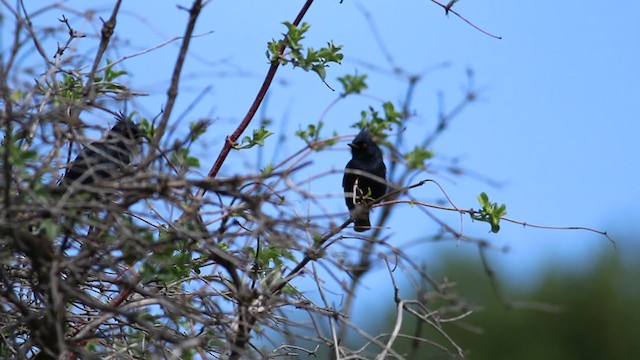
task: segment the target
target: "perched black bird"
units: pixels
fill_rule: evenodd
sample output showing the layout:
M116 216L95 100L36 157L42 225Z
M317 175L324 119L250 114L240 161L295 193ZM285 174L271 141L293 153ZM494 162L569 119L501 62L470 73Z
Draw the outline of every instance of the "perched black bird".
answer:
M139 146L144 135L136 125L128 117L121 113L116 117L117 123L107 133L103 139L91 143L82 149L76 158L69 164L68 169L60 183L63 186L70 186L71 184L78 183L84 185L90 185L96 182L114 179L121 175L122 170L132 161L134 155L137 151Z
M369 230L371 226L369 216L371 204L377 199L384 195L387 187L384 181L386 176L386 167L383 161L382 152L378 146L373 140L367 128L365 128L357 135L351 144L349 144L352 154L352 158L346 166L343 181L343 185L346 204L350 211L351 216L354 220L354 230L358 232Z

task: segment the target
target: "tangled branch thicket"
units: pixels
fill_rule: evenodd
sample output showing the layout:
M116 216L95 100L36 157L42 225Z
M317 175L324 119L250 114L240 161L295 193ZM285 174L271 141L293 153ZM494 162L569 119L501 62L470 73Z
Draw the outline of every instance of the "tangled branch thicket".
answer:
M4 0L2 27L12 26L13 42L3 50L0 66L0 100L2 104L0 247L0 295L2 311L0 315L0 357L52 359L128 358L281 358L305 354L327 354L340 359L375 358L412 358L420 347L432 347L454 357L465 357L463 348L447 335L445 324L461 321L474 309L447 284L432 280L425 268L404 251L392 245L385 230L395 203L409 202L444 230L433 238L449 235L451 239L476 243L483 252L489 245L485 240L468 238L430 212L429 204L410 197L408 183L424 172L424 160L431 156L426 150L463 107L475 99L473 88L451 113L442 115L436 127L413 152L403 151L402 130L393 144L379 135L391 156L388 178L393 192L378 204L380 219L373 231L356 236L347 228L350 223L346 210L338 213L324 205L325 195L307 190L342 170L319 171L312 178L298 175L309 168L318 154L348 138L344 136L319 137L319 127L310 127L304 135L308 145L260 172L240 172L232 177L217 178L217 170L255 114L265 93L261 91L235 135L230 138L209 177L196 177L190 169L199 163L189 152L210 123L196 120L183 138L168 135L179 82L195 24L204 5L196 0L188 11L189 17L172 75L162 113L153 121L132 113L149 139L135 162L115 178L80 187L65 187L56 185L68 162L106 126L86 126L88 117L108 122L140 94L123 83L126 74L116 68L126 57L107 64L106 58L118 37L119 0L100 23L91 11L81 12L56 3L34 11L19 1L16 8ZM397 307L397 320L391 333L367 334L351 317L361 278L378 267L388 270ZM410 114L411 95L421 76L407 76L407 98L400 112L386 105L384 118L372 111L366 123L384 129ZM100 24L99 33L80 34L66 16L56 25L38 23L36 18L53 10ZM265 92L279 65L301 60L286 58L285 43L275 43L272 64L264 88ZM407 277L415 289L414 299L401 298L396 278ZM412 339L412 354L397 353L393 345L399 338ZM431 327L439 333L439 338L421 338L421 327ZM408 317L417 320L418 328L407 331L402 326ZM65 33L68 39L52 49L50 37L56 38ZM312 2L308 0L291 27L297 26ZM85 42L92 42L91 54L78 51ZM307 214L300 213L300 201L308 203ZM253 137L246 146L258 145L262 139ZM446 210L475 214L452 206ZM322 76L321 68L308 67ZM336 293L342 301L336 308Z

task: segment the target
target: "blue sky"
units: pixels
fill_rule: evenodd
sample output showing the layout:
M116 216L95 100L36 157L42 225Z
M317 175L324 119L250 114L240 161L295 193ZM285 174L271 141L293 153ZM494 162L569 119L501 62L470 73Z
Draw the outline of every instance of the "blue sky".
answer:
M366 7L396 65L412 73L446 61L449 67L428 72L416 92L413 107L417 115L408 121L407 143L434 129L438 109L437 92L442 92L449 109L462 98L466 69L473 69L480 98L458 117L432 148L439 157L457 157L466 168L505 183L499 190L475 179L455 179L438 173L429 175L441 183L458 207L477 207L476 195L485 190L495 202L507 203L509 217L536 224L562 226L587 226L610 231L612 237L627 235L637 219L639 198L637 161L631 160L640 154L640 45L639 3L634 1L604 2L564 1L461 1L453 8L481 27L504 38L498 41L485 35L428 1L324 1L315 1L304 20L313 25L304 43L317 48L330 41L344 46L344 65L327 68L327 83L339 89L336 77L356 72L369 74L367 96L349 98L330 110L325 117L325 129L343 134L356 133L348 126L359 119L359 112L381 99L397 102L403 98L406 84L396 78L362 68L362 61L390 69L359 8ZM224 139L244 115L267 72L266 42L281 35L284 21L292 21L303 1L213 1L203 10L196 33L213 32L193 40L174 118L184 111L206 86L212 87L187 117L209 116L216 120L206 135L200 155L204 172L212 165ZM605 238L588 232L541 230L506 224L498 235L487 234L488 225L472 223L465 217L465 232L511 248L509 255L492 254L491 259L508 281L534 279L539 270L549 265L588 266L595 250L612 249ZM336 96L313 74L281 67L270 95L266 114L277 123L271 130L277 133L284 118L290 138L283 151L294 151L303 144L290 136L299 126L315 122ZM111 59L138 52L183 34L186 13L176 9L176 1L152 2L126 1L115 33L131 42L110 55ZM178 43L126 61L123 66L132 74L129 85L134 89L150 93L134 104L148 118L158 113L165 102L165 90L177 53ZM408 209L400 209L389 225L402 242L433 233L438 227ZM254 151L232 152L221 175L230 175L255 162ZM350 156L344 144L315 164L326 169L341 169ZM421 246L418 251L430 263L439 263L438 250L444 246L453 252L474 253L475 248L451 245ZM340 175L318 186L317 192L340 191ZM432 201L438 196L436 187L422 187L414 195ZM341 211L344 203L337 198L326 205ZM455 226L458 220L451 214L438 214ZM80 31L84 22L66 13ZM110 1L106 3L100 16L107 18ZM67 6L86 6L80 1L69 1ZM265 147L266 158L272 157L273 147ZM617 250L624 254L624 243Z

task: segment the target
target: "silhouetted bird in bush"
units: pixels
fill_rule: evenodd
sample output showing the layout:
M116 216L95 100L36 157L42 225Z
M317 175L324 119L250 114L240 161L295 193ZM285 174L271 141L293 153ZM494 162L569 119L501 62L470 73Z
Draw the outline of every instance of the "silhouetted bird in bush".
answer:
M67 187L73 184L91 185L97 182L115 179L122 175L122 171L132 160L140 145L144 135L137 126L128 117L123 114L119 114L116 118L117 122L107 133L104 138L91 143L82 149L76 158L69 164L68 169L60 183L63 186Z
M370 207L374 201L384 195L387 187L385 182L386 172L386 167L383 161L382 152L378 146L373 140L367 128L365 128L356 136L352 143L348 144L351 148L352 158L346 166L343 181L343 185L346 204L350 211L351 216L354 221L354 230L358 232L369 230L371 227L369 216L370 212Z

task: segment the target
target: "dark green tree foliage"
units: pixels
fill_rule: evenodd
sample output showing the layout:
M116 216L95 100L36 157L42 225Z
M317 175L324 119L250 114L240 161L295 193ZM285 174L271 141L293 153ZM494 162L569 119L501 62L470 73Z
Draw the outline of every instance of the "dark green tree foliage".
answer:
M638 282L640 262L622 262L614 250L607 248L594 261L593 265L585 270L551 267L544 272L539 283L528 289L522 289L526 285L503 285L502 292L509 299L506 304L500 301L492 291L481 264L471 259L447 255L446 266L436 271L453 283L458 293L478 306L473 307L474 312L462 321L444 325L447 334L465 349L470 359L522 359L526 360L549 359L640 359L640 289ZM400 353L413 354L421 359L456 357L432 346L422 345L416 352L413 341L401 340L396 349ZM431 329L424 329L419 336L434 340L440 338L439 334ZM628 242L636 259L640 257L639 248ZM407 323L403 333L412 333L416 325ZM528 303L519 303L518 299L526 299Z

